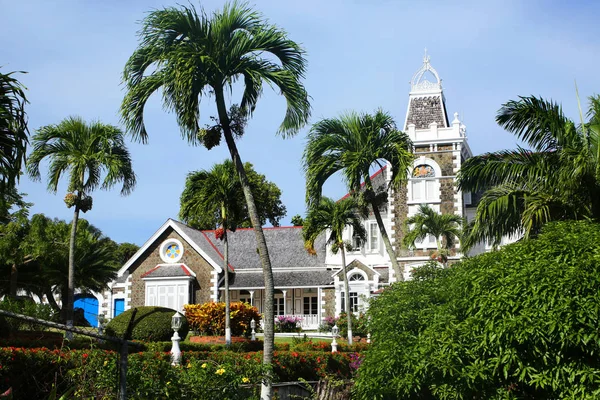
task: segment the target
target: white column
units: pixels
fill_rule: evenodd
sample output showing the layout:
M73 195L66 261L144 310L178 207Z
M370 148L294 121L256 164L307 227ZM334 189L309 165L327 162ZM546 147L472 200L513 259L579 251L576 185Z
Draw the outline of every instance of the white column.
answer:
M320 287L318 287L318 291L317 296L318 300L317 305L318 303L318 314L317 312L318 318L318 322L320 323L323 319L322 302L323 304L322 295L322 288Z
M254 291L252 290L250 291L249 292L251 297L250 301L251 299L250 303L253 307L254 305Z
M287 290L282 290L283 296L283 314L286 315L287 315L286 304L286 296Z

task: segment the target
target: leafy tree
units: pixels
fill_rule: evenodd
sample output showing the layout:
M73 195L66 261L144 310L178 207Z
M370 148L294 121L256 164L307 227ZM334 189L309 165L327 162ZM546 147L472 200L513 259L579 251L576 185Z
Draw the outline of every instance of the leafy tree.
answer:
M321 197L320 202L309 208L303 229L303 234L305 242L305 246L309 252L314 253L314 244L317 238L326 231L328 235L327 243L332 245L332 250L334 254L340 251L342 260L342 269L341 274L343 278L345 295L345 312L351 315L349 291L349 286L347 274L347 266L345 256L345 247L351 245L344 242L343 237L343 231L347 226L352 227L354 237L360 242L364 242L366 238L366 233L362 223L356 198L352 197L348 197L337 202L327 197ZM348 336L348 343L352 345L352 318L347 318Z
M293 226L303 226L304 222L304 220L299 214L292 216L291 222Z
M407 180L406 171L414 160L410 150L412 144L408 136L398 130L392 118L388 113L379 110L372 114L351 112L336 118L324 119L314 124L308 136L308 142L303 155L303 162L306 173L307 199L308 205L318 203L325 183L334 173L341 171L350 192L356 195L362 192L362 200L370 205L376 220L387 252L390 258L397 279L402 280L403 276L380 213L380 208L387 200L387 193L376 193L370 178L370 171L373 166L383 167L382 160L389 162L392 167L391 185L397 189ZM360 185L364 181L364 190Z
M131 243L126 242L118 244L116 249L118 264L121 266L125 264L139 249L138 245Z
M132 167L130 154L125 144L122 132L116 127L96 122L89 124L79 117L69 117L58 124L45 126L39 129L33 138L33 150L27 163L28 174L34 179L41 180L40 165L43 160L49 160L48 187L49 191L56 193L61 176L69 174L68 193L65 197L65 202L69 208L74 207L74 216L72 222L69 250L68 290L67 305L63 310L67 325L72 327L75 281L76 233L80 210L86 212L92 208L91 192L98 188L108 189L118 183L122 183L121 195L127 195L133 190L136 180Z
M279 222L286 214L286 208L281 201L281 190L273 183L267 180L265 175L257 173L253 168L252 163L245 163L245 168L251 188L253 194L255 199L261 225L264 225L268 221L274 226L279 226ZM186 216L185 223L199 230L211 230L217 228L220 224L221 217L219 209L211 213L192 213ZM243 193L241 191L238 198L240 215L236 226L246 228L252 227Z
M0 203L4 200L4 193L14 188L15 184L19 177L21 172L21 168L25 160L28 137L27 119L25 111L25 106L28 102L25 95L25 89L21 83L13 77L14 72L8 73L0 73L0 190Z
M184 191L181 197L180 216L184 222L193 217L204 215L218 215L218 222L219 228L216 232L217 238L224 242L223 268L225 289L225 329L226 345L231 346L230 311L229 276L229 261L228 257L229 251L227 230L235 231L239 224L241 217L244 213L242 204L240 200L244 194L232 161L227 160L220 164L215 164L210 171L203 170L190 173L187 178Z
M407 232L404 238L404 244L409 247L415 247L415 242L425 240L428 235L435 237L436 241L438 261L442 262L446 265L449 252L454 246L456 239L461 237L461 228L463 220L462 216L454 214L442 214L438 213L426 204L421 204L417 213L405 220Z
M246 172L235 142L236 126L235 109L227 111L225 92L232 89L234 82L243 82L243 92L239 109L243 117L250 116L256 106L265 82L280 91L287 101L287 111L278 132L285 136L294 134L307 122L310 112L308 96L302 82L306 64L303 48L289 39L286 32L266 21L264 17L245 4L227 3L222 10L209 15L190 6L171 7L150 12L143 21L140 33L140 44L125 66L124 76L127 92L121 107L121 114L128 130L140 141L148 141L143 119L143 109L149 97L161 88L164 107L175 113L183 136L192 144L201 143L210 149L224 137L241 182L251 222L256 232L257 243L265 278L264 331L265 335L263 363L268 366L272 363L274 332L273 295L274 291L271 264L255 201ZM203 94L213 94L218 114L218 124L208 129L199 129L199 104ZM261 399L272 397L271 376L267 371L261 391Z
M56 296L64 300L68 295L68 272L70 225L65 221L49 218L41 214L35 214L26 224L22 223L18 238L19 240L11 253L7 251L14 242L10 235L0 236L0 253L8 254L10 263L4 266L3 270L9 269L12 262L18 262L19 279L16 287L41 298L45 295L50 305L57 311L62 311ZM75 261L75 281L78 289L84 292L99 292L107 288L107 284L116 277L116 272L120 266L117 244L103 235L100 231L85 220L80 220L77 231ZM4 293L7 288L4 284L0 289L0 293ZM61 303L66 307L66 301Z
M591 97L587 115L589 120L578 125L563 114L561 106L553 102L532 96L505 103L499 111L495 121L529 146L531 150L520 148L484 154L467 160L463 165L458 175L458 186L462 191L483 192L471 230L463 245L470 247L481 241L486 240L497 246L503 236L520 235L527 237L538 232L545 223L558 220L600 218L600 96Z
M355 388L358 399L388 398L401 399L521 399L596 398L600 392L600 362L597 356L600 346L597 318L600 312L600 224L581 222L556 222L545 225L536 239L527 239L504 247L500 250L468 258L448 269L429 266L417 271L414 280L396 285L386 290L372 302L368 312L371 318L370 329L373 341L360 368Z

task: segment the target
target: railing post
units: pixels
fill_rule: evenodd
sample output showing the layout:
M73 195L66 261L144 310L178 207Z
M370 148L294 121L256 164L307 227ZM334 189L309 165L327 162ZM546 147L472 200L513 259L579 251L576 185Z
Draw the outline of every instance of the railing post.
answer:
M121 343L120 360L120 383L119 396L119 400L127 400L127 387L126 382L128 363L128 344L126 340Z

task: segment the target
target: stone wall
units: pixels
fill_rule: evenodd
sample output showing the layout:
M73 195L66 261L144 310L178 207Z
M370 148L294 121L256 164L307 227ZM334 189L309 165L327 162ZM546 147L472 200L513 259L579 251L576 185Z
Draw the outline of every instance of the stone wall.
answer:
M169 228L147 249L129 269L132 282L130 303L132 307L143 306L145 302L145 283L142 279L142 275L158 265L164 263L159 254L161 244L168 238L173 238L182 242L184 247L184 255L178 263L186 264L196 275L196 279L193 283L194 287L194 297L196 303L203 303L211 301L211 295L213 291L213 287L211 281L211 274L213 267L199 254L175 231Z
M323 316L324 317L331 317L335 316L335 289L333 288L323 288L322 291L324 295L325 304L323 308L325 312Z

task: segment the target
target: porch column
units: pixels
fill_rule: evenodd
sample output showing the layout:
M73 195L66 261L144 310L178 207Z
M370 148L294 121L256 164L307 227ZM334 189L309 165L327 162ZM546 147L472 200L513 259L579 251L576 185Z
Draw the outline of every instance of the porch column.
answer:
M322 302L323 304L322 295L322 288L320 287L318 287L317 297L318 301L317 300L318 307L318 311L317 313L318 317L318 321L320 324L322 320L323 322L324 316L323 318Z
M286 296L287 290L282 290L283 296L283 315L287 315L286 304Z
M254 305L254 291L252 290L250 291L249 292L251 297L250 300L251 300L250 303L253 307Z

